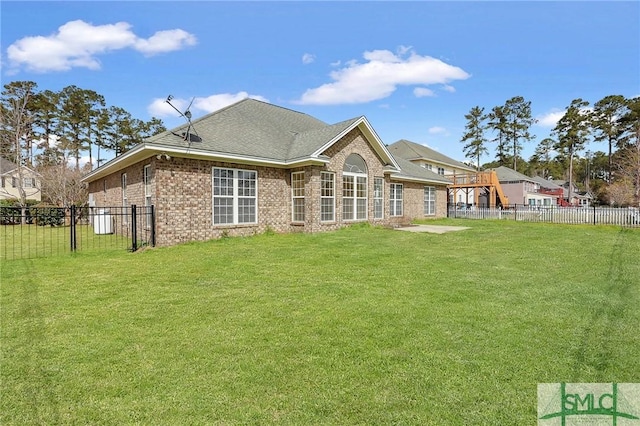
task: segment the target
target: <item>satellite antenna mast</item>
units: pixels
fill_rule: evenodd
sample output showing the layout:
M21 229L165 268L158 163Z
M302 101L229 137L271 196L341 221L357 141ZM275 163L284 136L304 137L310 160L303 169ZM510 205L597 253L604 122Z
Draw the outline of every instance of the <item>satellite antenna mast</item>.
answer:
M192 127L191 119L193 114L189 111L196 97L193 97L189 105L186 110L182 112L171 103L173 96L169 94L165 102L169 104L175 111L187 121L188 126L183 139L186 141L191 141L191 134L190 134ZM199 139L199 137L194 129L195 136Z

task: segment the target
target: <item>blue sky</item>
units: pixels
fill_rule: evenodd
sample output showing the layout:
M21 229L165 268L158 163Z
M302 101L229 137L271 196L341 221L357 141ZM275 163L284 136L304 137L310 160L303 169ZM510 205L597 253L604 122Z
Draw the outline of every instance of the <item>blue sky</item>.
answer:
M219 2L215 1L61 2L1 1L1 26L2 82L34 80L40 89L59 90L69 85L94 90L106 97L107 105L121 106L139 119L161 118L169 128L185 123L164 101L170 93L181 111L194 98L191 112L195 118L248 96L309 114L331 124L364 115L387 145L403 138L426 145L456 159L464 160L461 139L469 110L477 105L488 111L516 95L531 101L533 115L540 121L530 129L537 139L525 146L524 157L530 157L538 141L546 137L571 101L579 96L592 104L607 95L618 94L628 97L640 96L640 1L524 2L483 1L421 2ZM589 150L605 150L604 145L592 145ZM493 160L494 149L481 162Z

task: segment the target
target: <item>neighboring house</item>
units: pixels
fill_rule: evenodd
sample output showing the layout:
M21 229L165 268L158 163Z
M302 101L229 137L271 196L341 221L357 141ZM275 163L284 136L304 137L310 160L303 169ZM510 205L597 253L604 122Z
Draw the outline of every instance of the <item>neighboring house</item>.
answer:
M452 181L454 176L467 175L477 172L475 168L451 158L445 155L423 145L410 141L402 139L392 144L388 147L390 152L397 158L402 158L447 178ZM451 203L472 204L474 199L474 189L470 189L466 191L456 191L457 194L451 193Z
M24 191L23 194L28 201L41 201L41 189L40 175L30 168L23 166L20 168L14 163L0 156L0 200L21 200L22 196L21 191Z
M569 182L564 180L553 180L554 183L559 186L563 189L563 199L566 204L573 206L585 207L589 207L592 203L594 198L592 194L588 191L580 191L578 187L572 182L571 200L569 200Z
M567 204L564 200L564 190L562 187L551 181L538 176L530 178L538 184L538 192L543 194L550 195L554 198L555 202L551 204L554 205L563 206Z
M277 232L319 232L361 222L390 226L410 223L417 218L446 216L447 178L393 156L364 116L330 125L306 114L252 99L246 99L177 128L151 137L141 144L89 173L83 180L89 184L90 201L94 207L128 205L155 206L157 245L167 245L194 240L204 240L225 236L249 235L271 229Z
M540 184L534 179L505 166L501 166L493 169L496 173L504 194L508 197L510 204L516 205L523 204L533 206L555 206L557 203L557 196L545 193L540 191Z

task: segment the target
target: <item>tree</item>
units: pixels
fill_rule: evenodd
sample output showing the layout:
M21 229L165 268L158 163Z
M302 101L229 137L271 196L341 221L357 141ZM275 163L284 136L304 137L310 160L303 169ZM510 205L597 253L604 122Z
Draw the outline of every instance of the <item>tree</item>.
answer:
M618 167L614 174L616 181L625 182L631 186L631 191L634 205L640 206L640 97L636 97L626 101L626 111L619 121L621 128L620 149L616 152L617 156L616 163Z
M596 102L592 114L592 125L594 133L594 141L600 142L604 141L608 142L608 175L607 180L609 184L612 182L612 152L613 146L617 145L621 134L620 125L619 121L626 108L626 99L620 95L610 95Z
M507 100L503 108L503 112L505 117L505 135L512 148L513 162L513 169L517 171L517 158L522 149L521 141L531 141L535 136L529 133L530 126L537 121L531 116L531 101L526 102L522 96L516 96Z
M61 207L68 207L72 205L82 205L87 202L88 194L88 190L85 184L81 180L84 174L91 170L88 164L82 169L77 169L66 164L48 164L38 168L38 171L42 178L42 193L43 201Z
M33 119L31 106L37 84L30 81L13 82L5 85L0 100L0 155L17 165L16 174L16 187L19 193L18 204L22 209L23 223L26 218L27 194L25 190L25 166L31 166L31 159L33 135Z
M551 163L553 158L554 146L556 142L551 138L546 138L539 142L539 143L535 150L535 151L530 160L530 163L537 163L540 167L541 175L544 179L548 179L550 175Z
M36 131L36 135L39 139L38 146L40 152L36 157L38 164L55 163L59 162L62 156L57 146L57 136L54 131L58 126L59 118L60 114L58 108L59 94L48 90L35 94L33 102L34 123Z
M507 122L504 107L500 106L495 106L487 116L488 120L487 127L495 132L496 136L492 141L497 143L496 156L498 167L507 164L506 158L507 144Z
M573 181L573 161L576 153L583 149L588 139L590 132L590 118L589 113L584 110L590 103L579 98L573 100L563 116L558 122L552 132L559 137L554 148L564 155L568 160L569 165L568 178L569 183L568 194L568 200L570 203L572 199Z
M488 151L485 145L487 141L484 135L485 128L483 122L487 117L483 115L485 109L475 105L465 117L468 121L465 127L466 132L462 137L461 143L468 142L463 148L466 158L474 160L477 171L480 167L480 159L483 153L487 155Z
M99 115L99 109L104 106L104 97L91 90L85 90L72 85L66 87L60 92L59 101L60 116L59 123L57 130L61 141L62 149L66 150L69 156L75 159L75 165L76 169L80 169L80 162L81 154L85 151L89 151L89 163L92 163L92 148L97 130L97 122Z

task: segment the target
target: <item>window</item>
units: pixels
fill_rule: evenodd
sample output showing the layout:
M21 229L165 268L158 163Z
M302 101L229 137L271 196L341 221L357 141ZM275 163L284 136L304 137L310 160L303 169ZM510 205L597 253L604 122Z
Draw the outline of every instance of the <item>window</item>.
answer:
M403 184L390 184L390 216L403 216Z
M127 176L124 172L121 176L122 199L122 205L126 208L128 204L127 201Z
M374 178L374 191L373 195L374 201L374 219L381 219L385 216L383 215L384 195L384 182L383 178Z
M343 220L362 220L367 218L367 169L364 160L358 154L351 154L346 160L343 169Z
M127 176L124 172L121 176L121 180L122 200L122 204L124 212L123 218L123 222L124 224L128 224L129 223L128 212L127 185Z
M422 167L427 169L428 170L432 170L432 166L433 165L424 163L423 162Z
M435 215L436 197L436 187L424 186L424 215Z
M5 186L5 177L1 177L0 179L1 187L4 188Z
M152 204L151 179L151 166L146 164L143 168L143 177L145 210L145 227L149 228L151 225L151 212L150 208Z
M27 177L23 179L23 188L34 188L35 186L35 180L36 179Z
M321 172L321 222L330 222L335 220L335 174L328 172Z
M16 188L18 185L18 179L16 177L12 177L11 180L12 184L11 182L12 188Z
M292 201L292 222L304 222L305 218L305 179L304 172L293 172L291 175Z
M213 168L213 225L232 224L257 223L257 172L253 171L221 168Z
M445 173L445 172L444 168L438 167L437 169L437 173L440 175L444 175Z

